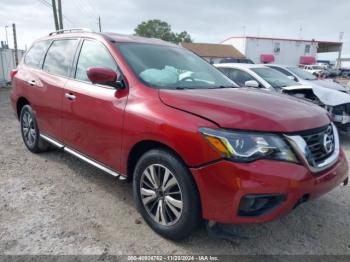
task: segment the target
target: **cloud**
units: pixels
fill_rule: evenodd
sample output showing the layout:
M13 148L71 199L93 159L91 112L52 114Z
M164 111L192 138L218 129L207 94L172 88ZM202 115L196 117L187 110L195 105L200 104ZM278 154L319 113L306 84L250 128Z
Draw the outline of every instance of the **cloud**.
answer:
M124 33L132 33L137 24L145 20L156 18L164 20L171 24L175 31L187 30L197 42L219 42L230 36L242 35L244 26L247 35L254 35L291 38L299 36L299 27L303 28L302 33L303 39L338 40L339 32L344 31L344 53L350 54L350 32L346 32L350 26L350 20L347 15L350 8L350 1L346 0L331 1L325 0L310 1L300 0L287 1L273 0L248 0L244 1L222 0L215 1L209 0L168 1L160 0L102 0L98 1L86 0L76 0L72 1L62 0L65 19L64 20L65 27L87 27L98 30L97 20L99 15L101 16L103 30ZM19 46L23 48L39 37L48 34L54 27L52 12L43 2L52 2L48 0L34 0L30 1L20 0L2 0L0 14L0 39L5 40L3 26L13 22L17 23Z

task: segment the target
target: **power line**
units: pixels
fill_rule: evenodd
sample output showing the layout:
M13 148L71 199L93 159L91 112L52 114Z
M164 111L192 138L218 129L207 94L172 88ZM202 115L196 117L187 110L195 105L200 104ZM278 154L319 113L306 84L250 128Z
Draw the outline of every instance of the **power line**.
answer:
M48 2L45 0L38 0L38 1L47 7L51 9L52 9L52 4ZM75 24L72 20L68 18L64 15L62 16L64 20L65 20L74 26L75 26Z
M85 3L79 0L73 2L80 11L90 17L95 17L96 20L98 17L98 16L93 10L91 6L85 2ZM88 22L90 25L91 26L93 27L91 28L95 28L97 24L90 21ZM89 6L90 8L90 9L88 8Z

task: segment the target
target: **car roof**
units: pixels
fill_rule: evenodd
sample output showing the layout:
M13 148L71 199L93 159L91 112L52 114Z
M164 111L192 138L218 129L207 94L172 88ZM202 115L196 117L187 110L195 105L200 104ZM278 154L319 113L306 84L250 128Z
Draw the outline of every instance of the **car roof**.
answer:
M104 39L112 42L119 43L139 43L150 44L161 45L166 46L179 47L178 45L164 41L160 39L143 37L132 35L120 34L112 32L102 32L104 33L96 32L91 32L83 31L81 32L72 32L56 33L52 33L49 35L41 38L37 41L44 40L51 40L64 38L79 37L83 37L99 39L103 38Z
M285 68L298 67L298 66L293 65L289 65L277 64L263 64L266 66L273 66Z
M219 63L214 65L218 67L235 68L249 69L256 68L264 68L265 66L260 64L256 64L242 63Z

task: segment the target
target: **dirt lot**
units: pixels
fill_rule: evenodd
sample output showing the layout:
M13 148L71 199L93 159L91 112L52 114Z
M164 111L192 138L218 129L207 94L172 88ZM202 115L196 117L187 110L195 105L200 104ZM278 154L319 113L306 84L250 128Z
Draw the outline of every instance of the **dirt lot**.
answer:
M210 237L204 228L182 243L175 243L159 237L148 227L134 208L131 184L119 181L63 152L57 151L36 155L29 152L22 142L19 130L19 124L13 115L9 102L9 90L0 89L0 128L1 132L0 143L0 254L7 254L164 254L339 254L350 254L350 187L339 187L316 201L309 202L299 207L292 213L276 221L261 225L236 225L224 226L225 230L232 232L235 236L232 242ZM350 138L342 137L342 143L350 158Z

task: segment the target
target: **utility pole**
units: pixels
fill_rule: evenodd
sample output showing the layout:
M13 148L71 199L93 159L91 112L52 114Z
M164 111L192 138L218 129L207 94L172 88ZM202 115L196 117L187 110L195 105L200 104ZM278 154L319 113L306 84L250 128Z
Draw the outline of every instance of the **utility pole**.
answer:
M303 29L300 25L299 32L299 39L302 40L303 39L302 32L303 34Z
M98 18L99 32L103 31L102 30L101 21L100 15Z
M338 57L336 65L336 69L339 69L341 66L341 57L342 53L343 41L344 32L340 32L339 35L339 42L341 43L339 49L338 53Z
M56 32L57 31L59 30L59 27L57 15L56 2L56 0L52 0L52 5L54 20Z
M6 41L7 48L9 48L8 36L8 32L7 31L8 25L5 25Z
M246 35L246 26L244 26L246 25L242 26L243 33L243 37L247 36Z
M62 29L63 29L63 25L62 10L62 5L61 0L58 0L58 12L59 28Z
M18 64L18 54L17 41L16 30L16 26L13 22L12 26L13 30L14 45L15 57L15 61L17 67Z

